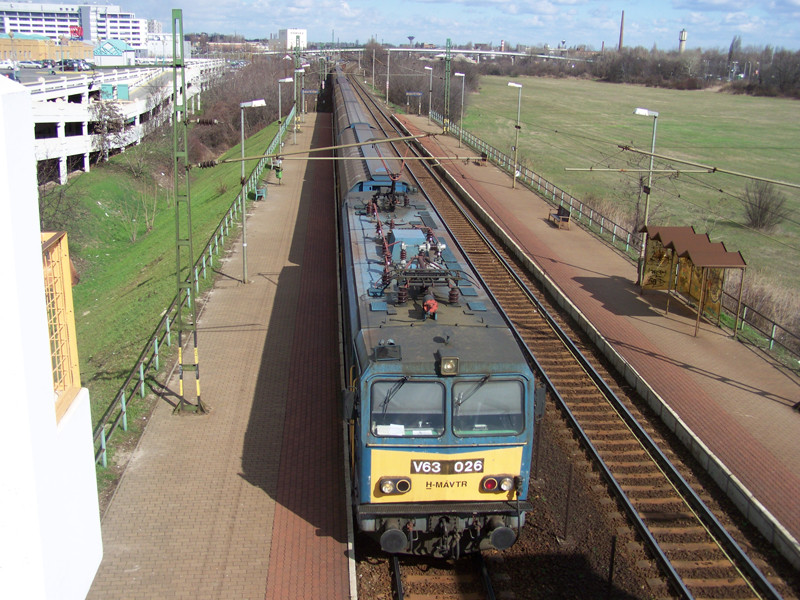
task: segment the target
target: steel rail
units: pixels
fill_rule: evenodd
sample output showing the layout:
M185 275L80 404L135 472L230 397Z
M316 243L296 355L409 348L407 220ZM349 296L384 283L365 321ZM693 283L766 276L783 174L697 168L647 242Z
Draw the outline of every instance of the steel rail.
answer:
M402 579L399 559L397 554L391 554L392 575L392 579L395 589L395 593L394 600L404 600L405 594Z
M559 325L545 307L523 282L516 272L498 252L494 246L466 213L459 202L454 204L519 286L600 391L607 399L656 464L660 467L676 490L717 542L734 565L746 574L746 578L763 597L778 600L782 597L719 521L660 448L577 347L570 337ZM557 399L559 404L592 456L596 460L613 491L622 501L628 514L634 522L638 531L648 541L662 566L681 592L688 597L693 597L661 548L608 467L547 375L545 374L549 389Z
M495 257L511 275L517 285L534 305L566 347L621 418L692 511L703 524L729 559L743 575L745 580L764 598L780 599L781 596L697 494L638 421L631 413L543 305L465 211L460 202L453 200L456 207ZM620 485L548 376L544 374L548 387L590 454L597 463L614 494L619 498L638 533L646 540L668 578L681 594L688 598L693 596ZM537 368L541 371L538 361L533 358ZM446 187L437 175L440 186ZM431 165L423 165L431 172ZM452 201L454 196L446 190Z
M606 398L653 460L662 470L669 481L716 541L732 563L746 575L745 579L764 597L778 600L782 597L720 522L643 427L614 392L605 380L594 368L570 337L556 321L546 308L524 283L517 273L500 254L493 244L466 212L460 202L454 201L456 207L497 259L513 278L518 286L534 305L602 394ZM549 388L590 453L600 466L607 481L622 502L640 534L647 540L661 564L679 590L689 598L693 597L661 548L591 441L548 376L544 374Z

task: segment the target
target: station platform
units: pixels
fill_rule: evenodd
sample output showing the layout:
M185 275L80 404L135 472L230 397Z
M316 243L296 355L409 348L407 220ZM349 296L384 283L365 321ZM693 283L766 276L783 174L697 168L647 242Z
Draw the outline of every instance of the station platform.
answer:
M340 397L338 302L336 266L335 207L331 199L333 163L329 161L285 160L281 184L270 174L267 199L249 204L247 226L248 283L244 286L241 240L235 240L221 265L216 263L217 281L203 305L197 326L202 401L211 409L207 415L171 414L178 381L171 377L102 520L104 557L88 597L94 599L234 598L239 599L350 598L352 564L348 544ZM331 145L330 114L306 114L295 146L287 135L286 152ZM186 387L194 390L194 374L190 372Z
M441 163L524 252L553 281L613 347L632 366L695 436L691 443L704 445L731 473L773 517L794 539L795 556L800 556L796 543L800 538L800 413L791 409L800 399L800 377L756 348L733 339L730 332L701 319L700 330L695 338L696 313L673 299L666 315L666 292L647 291L643 296L636 284L636 265L574 222L569 229L560 228L547 218L554 208L519 182L513 190L511 176L490 165L481 165L469 159ZM478 156L467 147L458 147L458 139L444 134L422 141L434 157ZM412 133L441 133L441 126L430 123L425 116L399 116Z

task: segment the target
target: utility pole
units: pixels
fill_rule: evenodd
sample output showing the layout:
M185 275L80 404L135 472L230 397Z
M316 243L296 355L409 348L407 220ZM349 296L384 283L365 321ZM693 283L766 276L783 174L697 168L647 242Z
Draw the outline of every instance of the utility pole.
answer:
M177 306L175 321L178 333L179 401L173 412L189 410L199 413L207 412L201 400L197 338L197 277L194 265L191 210L190 179L188 151L187 93L182 9L172 9L173 74L173 111L172 115L173 137L173 183L175 202ZM194 371L196 384L196 404L189 403L184 396L184 374L188 371ZM191 333L194 349L187 360L183 351L183 333ZM189 313L184 316L184 309Z
M444 83L444 103L443 126L443 132L446 133L449 131L450 121L450 86L451 64L451 39L448 37L446 44L445 72Z
M296 144L296 137L299 126L298 121L298 115L299 111L298 106L298 93L297 89L298 85L298 71L300 63L300 36L296 35L296 40L294 58L294 71L293 76L294 82L293 86L294 92L294 102L295 110L293 126L293 143Z

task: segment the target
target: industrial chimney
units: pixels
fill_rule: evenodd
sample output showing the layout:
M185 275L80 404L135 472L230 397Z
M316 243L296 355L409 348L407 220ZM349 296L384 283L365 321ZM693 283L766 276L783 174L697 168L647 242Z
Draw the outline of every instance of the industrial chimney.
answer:
M618 51L622 52L621 51L623 47L624 21L624 11L623 9L622 13L620 29L619 44L619 46Z

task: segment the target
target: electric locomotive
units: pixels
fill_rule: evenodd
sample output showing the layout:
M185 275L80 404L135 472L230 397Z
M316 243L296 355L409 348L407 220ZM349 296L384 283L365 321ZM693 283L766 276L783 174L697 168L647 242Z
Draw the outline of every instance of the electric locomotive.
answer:
M348 420L354 517L358 528L377 539L385 552L454 557L488 548L506 549L514 543L531 506L527 499L535 413L543 407L544 395L511 330L426 198L422 196L402 173L401 160L387 158L391 148L379 142L386 137L372 125L345 75L334 74L334 119L340 228L344 355L348 387L344 393L344 416Z

